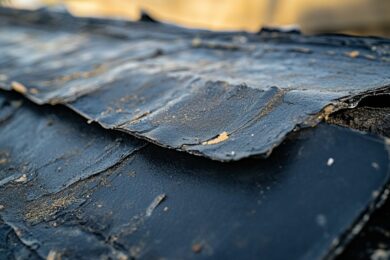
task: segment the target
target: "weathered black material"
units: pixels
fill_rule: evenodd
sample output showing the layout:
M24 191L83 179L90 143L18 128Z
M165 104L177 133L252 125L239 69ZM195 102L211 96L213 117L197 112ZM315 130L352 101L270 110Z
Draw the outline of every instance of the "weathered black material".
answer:
M6 89L13 87L37 103L64 103L91 121L95 121L107 128L119 129L163 146L177 149L223 161L235 160L254 155L267 155L296 127L308 123L315 124L319 112L327 105L334 104L333 110L354 105L345 100L358 101L364 93L377 91L388 92L390 84L389 40L377 38L364 38L340 36L303 36L295 32L263 31L258 34L236 33L221 33L183 29L155 23L136 22L130 23L74 18L65 14L45 12L27 12L2 9L0 13L0 86Z
M329 250L341 242L340 236L346 232L376 198L389 178L389 158L383 140L344 129L323 124L315 128L301 131L277 148L268 160L248 159L232 163L222 163L161 148L150 144L138 150L142 145L136 139L114 131L103 130L96 124L88 125L73 113L62 107L39 107L15 95L1 94L2 108L13 106L0 111L13 111L1 122L0 133L1 160L0 214L4 222L0 224L0 244L0 255L13 254L35 257L60 256L64 259L85 259L110 257L120 259L130 256L146 259L157 258L180 259L187 258L252 259L315 259L335 252ZM333 158L335 163L328 165L328 159ZM82 150L74 156L76 146ZM112 163L103 166L102 161ZM91 168L85 167L86 161Z
M38 112L33 110L25 109L10 121L4 120L1 126L1 149L0 154L3 166L0 172L0 187L21 178L33 179L39 182L40 190L30 191L29 199L33 199L50 193L57 192L80 180L85 179L105 171L114 166L144 145L144 142L125 134L110 133L98 127L88 127L87 123L68 113L64 113L59 109L50 110L46 108ZM2 96L0 100L1 111L0 118L3 117L3 111L7 118L11 117L22 103L22 99L12 100L6 99ZM61 174L62 170L67 170L67 174ZM8 111L14 111L11 116ZM36 113L40 114L37 119Z

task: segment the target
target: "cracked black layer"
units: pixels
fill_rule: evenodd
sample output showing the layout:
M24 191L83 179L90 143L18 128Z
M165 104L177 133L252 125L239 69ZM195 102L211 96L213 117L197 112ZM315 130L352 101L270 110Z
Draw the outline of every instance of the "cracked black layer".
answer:
M380 89L387 93L390 83L389 40L377 38L366 38L339 36L303 36L295 32L263 31L257 34L238 33L222 33L184 29L156 23L135 22L131 23L102 20L73 18L66 14L45 12L31 12L2 9L0 26L0 86L5 89L15 89L37 103L64 103L91 121L95 121L107 128L118 129L160 145L223 161L237 160L254 155L267 155L294 129L312 119L326 106L333 103L337 108L352 105L339 102Z
M150 145L144 146L130 136L113 131L105 130L94 124L89 125L65 107L36 106L18 96L2 93L1 101L15 107L7 110L7 118L2 120L0 130L0 168L2 185L0 189L0 214L4 222L0 227L6 233L11 226L19 249L15 253L31 254L42 258L60 256L64 259L86 259L110 257L116 259L131 257L147 259L156 258L180 259L213 257L226 259L249 258L281 259L286 258L314 259L334 253L334 248L342 241L339 236L352 233L347 232L360 217L374 202L389 179L389 156L382 139L360 134L347 129L322 124L317 127L297 132L276 149L268 159L246 159L238 162L222 163ZM87 178L84 161L93 166L102 157L106 168L95 175L91 168ZM78 146L83 151L76 156L65 157L60 155L71 155ZM102 146L109 148L115 156L107 156ZM45 161L58 161L59 165L41 164ZM127 142L118 144L118 138ZM6 254L15 254L10 249ZM124 154L127 149L133 151Z
M8 117L0 123L0 134L2 139L0 147L1 164L0 179L0 187L19 180L23 182L36 181L40 183L39 190L30 191L29 199L34 199L51 193L55 193L80 180L93 176L114 166L137 150L144 146L145 142L134 138L128 135L115 133L111 134L100 127L95 125L91 127L79 117L64 112L60 109L49 107L43 107L39 110L22 108L24 99L18 98L14 99L1 97L0 101L3 107L0 113L0 119L4 111ZM14 111L10 116L7 111ZM60 174L65 170L68 174ZM10 140L19 140L11 143Z

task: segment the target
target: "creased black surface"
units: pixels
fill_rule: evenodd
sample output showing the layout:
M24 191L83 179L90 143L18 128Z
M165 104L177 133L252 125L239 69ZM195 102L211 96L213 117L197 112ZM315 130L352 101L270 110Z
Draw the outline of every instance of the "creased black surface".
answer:
M95 121L107 128L114 128L148 140L163 146L177 149L223 161L235 160L254 155L268 155L297 125L314 124L319 112L326 106L333 103L336 108L355 105L338 102L376 90L387 92L390 84L389 40L377 38L358 38L342 36L303 36L295 32L264 31L258 34L234 33L224 33L190 30L154 23L130 23L74 18L61 13L12 11L2 8L0 24L0 85L6 89L11 89L12 84L36 103L64 103L91 121ZM222 134L228 138L214 139ZM27 87L24 91L18 82Z
M3 122L0 128L1 141L0 150L1 169L0 174L0 187L18 180L22 182L39 181L40 191L36 190L29 195L30 199L50 193L55 193L77 181L87 178L111 168L144 145L143 141L135 139L125 134L112 134L97 127L90 127L78 118L56 109L43 108L40 112L26 109L15 109L12 120ZM7 99L11 108L14 102L22 106L23 99ZM60 174L65 170L69 174Z
M17 253L45 258L49 255L69 259L113 258L124 259L132 257L147 259L162 258L173 259L204 258L233 259L241 258L252 259L315 259L328 254L331 247L337 245L337 240L374 201L389 178L388 166L389 162L388 153L382 140L341 128L321 124L315 128L301 131L282 144L267 160L248 159L232 163L221 163L149 145L135 152L140 146L134 138L116 132L103 130L95 124L88 125L73 113L63 108L39 107L25 101L2 123L0 130L0 146L2 150L0 169L2 181L24 169L27 179L20 178L5 182L0 188L0 214L4 221L0 223L0 230L14 230ZM121 145L117 145L118 138L127 138L126 142L134 152L121 161L120 157L104 159L119 163L85 179L83 161L88 161L90 165L99 160L103 143L113 148L114 154L122 152ZM74 147L83 147L84 142L93 144L77 158L63 159L61 171L53 170L52 164L35 167L50 157L57 158L57 154L71 154ZM2 98L11 103L20 100L18 96L3 94ZM329 158L334 158L334 163L330 166L326 165ZM73 176L80 176L77 182ZM43 179L41 173L47 173Z

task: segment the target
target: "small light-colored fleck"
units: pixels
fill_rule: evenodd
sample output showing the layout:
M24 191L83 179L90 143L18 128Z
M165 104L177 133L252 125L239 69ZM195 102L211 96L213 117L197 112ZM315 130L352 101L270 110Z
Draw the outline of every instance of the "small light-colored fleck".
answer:
M199 37L197 37L193 39L192 42L192 46L195 47L199 47L201 45L202 41Z
M157 196L148 207L146 210L146 214L145 212L146 217L150 217L152 214L154 210L166 197L166 195L165 194L161 194Z
M50 251L46 259L47 260L61 260L61 256L57 251L51 250Z
M128 176L132 177L136 177L136 172L134 171L132 171L128 173Z
M3 210L5 208L3 204L2 206L0 203L0 210Z
M346 55L352 58L355 58L359 56L360 55L359 51L350 51L352 52L347 52Z
M119 252L117 255L117 259L120 260L128 260L128 256L123 253L124 252Z
M328 120L330 115L335 111L335 106L332 104L330 104L326 106L322 111L318 117L319 120L326 119L324 120Z
M371 55L367 55L369 54L363 56L367 59L374 60L377 58L375 56Z
M30 90L29 88L29 92L32 94L38 94L39 93L38 89L35 88L31 88Z
M4 164L7 163L8 160L5 158L0 158L0 164Z
M201 252L203 247L202 244L198 243L196 243L192 245L192 251L195 253L199 253Z
M27 181L27 176L28 175L24 174L22 176L15 180L15 182L20 183L28 182Z
M334 163L334 159L333 158L329 158L327 162L327 166L332 166Z
M217 144L226 140L229 138L229 134L225 131L224 131L215 138L212 139L208 141L203 142L202 144L205 145L210 145Z
M378 163L374 162L373 161L371 165L374 169L379 170L380 168L380 167Z
M164 207L164 209L163 209L165 212L169 210L169 208L168 207Z
M377 198L380 194L380 192L378 191L373 191L372 193L372 197L375 198Z
M386 260L390 259L390 251L388 250L380 249L376 249L372 254L370 258L372 259L370 260Z
M14 81L11 84L11 86L13 90L22 94L25 94L27 92L27 88L22 84L18 82Z
M322 227L326 225L327 221L327 220L326 216L322 214L318 214L316 217L316 221L318 225Z

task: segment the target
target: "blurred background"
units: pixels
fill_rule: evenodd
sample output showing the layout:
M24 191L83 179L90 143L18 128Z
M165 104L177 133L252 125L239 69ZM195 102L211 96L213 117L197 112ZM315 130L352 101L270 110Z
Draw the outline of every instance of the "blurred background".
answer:
M133 20L140 19L142 12L159 21L176 24L182 26L194 28L201 28L215 30L236 30L257 31L264 27L293 27L298 26L305 34L330 32L345 33L357 35L390 36L390 0L193 0L67 0L0 0L1 4L11 7L32 9L47 6L60 6L65 8L75 15L82 16L105 17Z

